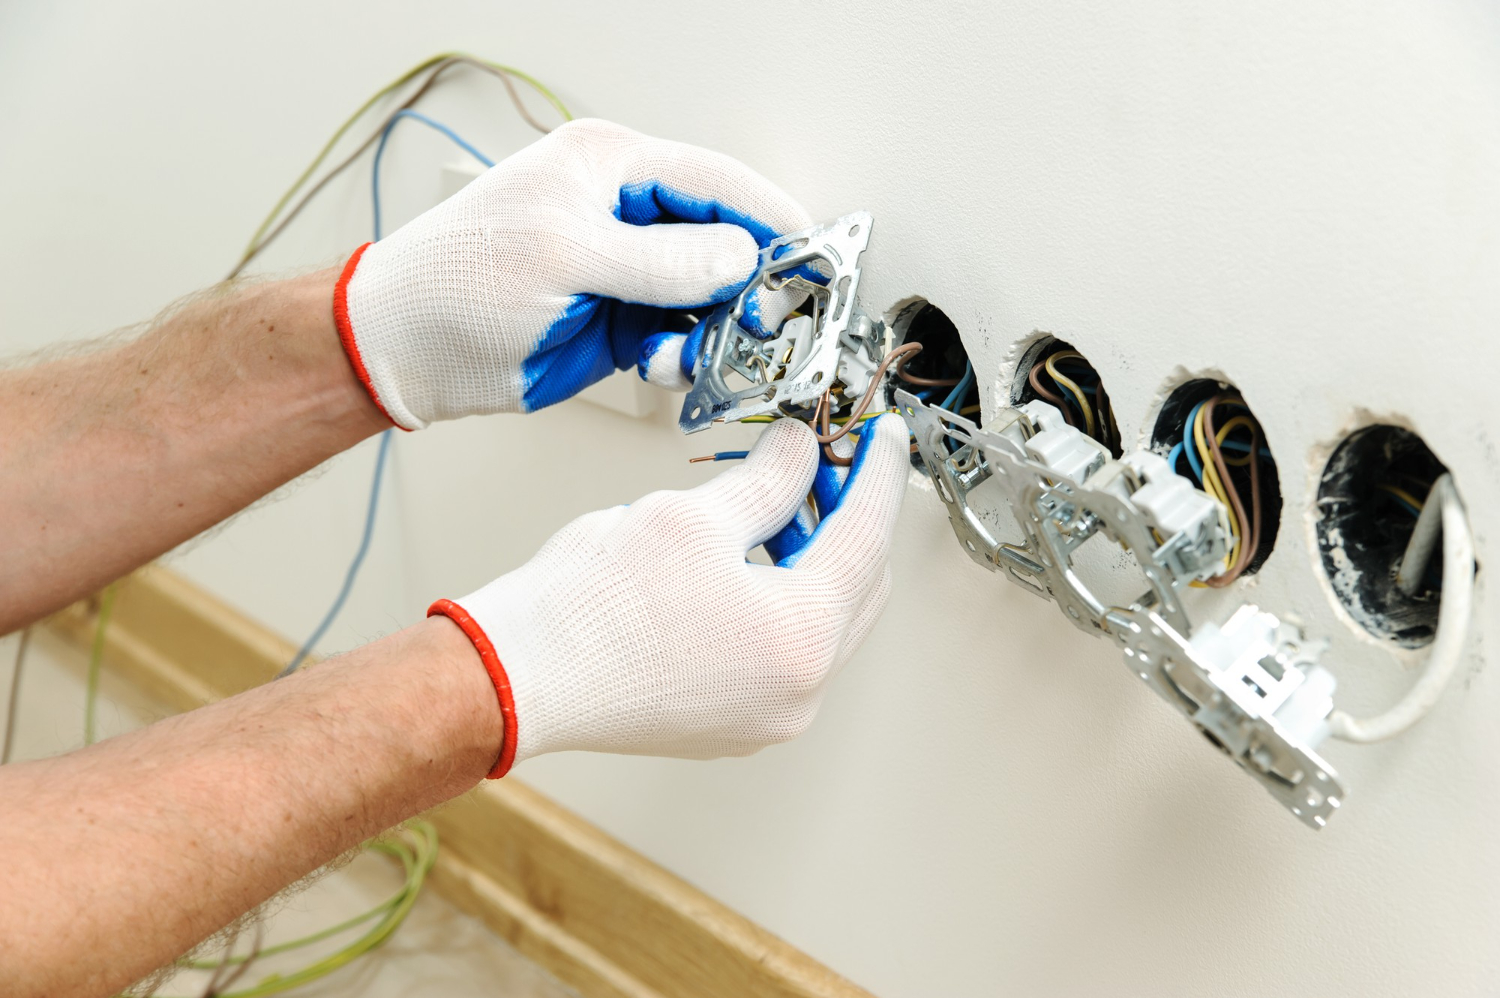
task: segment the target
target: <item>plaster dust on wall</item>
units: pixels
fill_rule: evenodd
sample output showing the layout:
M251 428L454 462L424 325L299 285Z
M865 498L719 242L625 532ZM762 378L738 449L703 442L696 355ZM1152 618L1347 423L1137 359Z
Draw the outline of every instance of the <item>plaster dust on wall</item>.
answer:
M1148 440L1158 405L1182 381L1208 373L1238 386L1255 407L1279 466L1282 509L1276 546L1261 571L1224 592L1194 592L1195 608L1218 618L1248 598L1326 638L1343 708L1369 714L1398 698L1424 657L1370 637L1329 589L1311 522L1325 457L1369 412L1415 429L1456 477L1487 565L1500 501L1500 415L1484 403L1483 374L1500 369L1500 13L1476 1L1257 5L827 2L798 8L800 32L758 8L650 1L605 19L596 5L264 3L241 9L163 0L148 8L12 3L0 8L0 74L9 132L0 157L0 304L7 352L130 323L222 274L258 218L341 116L398 69L454 44L526 67L582 112L733 153L784 185L820 220L867 208L876 220L860 289L863 308L878 315L920 294L952 318L979 373L986 412L1008 397L1020 353L1041 329L1077 347L1106 379L1125 443ZM914 470L900 527L892 608L841 676L808 737L750 758L708 763L579 755L539 757L517 774L879 995L1486 995L1499 979L1500 693L1482 655L1500 600L1484 576L1462 676L1424 723L1391 743L1323 746L1351 793L1329 829L1310 834L1120 668L1117 650L1066 625L1054 608L975 566L960 552L929 482ZM434 596L463 594L520 563L572 516L709 475L685 458L749 439L749 426L684 438L669 400L637 420L580 401L530 417L462 420L397 440L375 544L347 611L322 648L333 652L415 620ZM281 501L253 511L177 559L177 567L289 636L309 634L338 584L356 541L373 450L363 446ZM349 177L268 255L271 269L332 262L366 237L367 178ZM385 170L390 218L410 218L439 194L444 139L413 132L392 143ZM436 93L432 110L492 156L529 140L478 83Z

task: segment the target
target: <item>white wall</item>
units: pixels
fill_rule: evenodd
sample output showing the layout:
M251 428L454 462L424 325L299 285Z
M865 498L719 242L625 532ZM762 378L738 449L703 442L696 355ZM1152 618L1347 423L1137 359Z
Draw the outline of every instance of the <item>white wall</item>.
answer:
M214 3L0 5L0 316L9 349L120 326L219 276L265 210L341 117L384 79L430 52L456 46L521 65L555 86L575 110L733 152L781 182L819 218L868 207L877 219L863 302L875 310L923 293L954 317L992 390L1007 380L1015 344L1044 329L1080 346L1104 372L1128 439L1147 427L1162 391L1192 371L1228 374L1258 410L1279 460L1286 506L1275 556L1255 580L1207 600L1254 599L1328 636L1345 706L1371 710L1398 695L1415 664L1362 637L1331 605L1306 526L1313 481L1329 446L1371 414L1414 424L1456 474L1479 536L1481 563L1493 565L1500 428L1488 383L1500 366L1500 17L1485 3L1066 4L1034 2L803 5L376 3ZM1486 584L1462 680L1423 726L1390 745L1327 748L1352 793L1329 830L1309 833L1129 676L1112 649L961 556L931 490L914 477L899 534L894 605L804 740L748 759L707 764L565 754L524 764L521 775L880 995L1024 994L1377 995L1494 993L1499 965L1499 691L1481 649L1500 597ZM461 594L517 564L572 515L709 475L682 458L731 442L738 430L683 440L668 413L633 422L577 402L534 417L471 420L400 438L372 560L324 651L342 649L415 619L433 596ZM326 607L356 542L373 451L368 445L176 559L177 566L290 635L305 635ZM330 261L366 237L366 173L333 190L267 263L280 267ZM446 86L428 107L495 155L528 139L491 80ZM397 137L390 160L392 216L408 217L437 195L439 165L455 155L416 125Z

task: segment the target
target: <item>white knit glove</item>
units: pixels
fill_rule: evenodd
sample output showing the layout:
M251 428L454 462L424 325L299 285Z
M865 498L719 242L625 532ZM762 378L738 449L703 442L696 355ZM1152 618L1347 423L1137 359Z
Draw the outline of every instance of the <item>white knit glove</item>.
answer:
M691 491L653 493L633 504L584 515L559 531L528 563L460 601L439 600L428 611L454 619L473 642L496 685L505 725L504 741L491 777L502 776L514 762L549 751L580 750L702 758L747 754L805 731L816 713L828 683L868 633L884 605L891 585L887 561L909 467L907 432L900 418L890 414L868 422L842 488L832 474L819 475L819 449L805 424L781 419L766 429L744 462ZM794 517L818 478L823 518L810 533ZM747 562L748 551L770 540L776 566Z
M418 430L434 420L505 411L532 411L563 400L612 372L638 363L641 344L649 335L687 326L682 310L700 310L738 294L756 267L758 250L780 234L810 225L804 209L771 183L730 157L681 143L653 139L607 121L581 120L568 123L488 171L452 197L380 241L355 251L338 283L333 306L341 338L355 371L385 415L402 428ZM800 294L757 292L755 312L768 335L800 300Z

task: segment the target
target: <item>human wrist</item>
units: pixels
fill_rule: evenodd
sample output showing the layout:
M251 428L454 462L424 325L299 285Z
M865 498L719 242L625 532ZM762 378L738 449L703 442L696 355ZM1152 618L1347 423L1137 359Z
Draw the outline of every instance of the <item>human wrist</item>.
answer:
M506 729L495 686L476 646L456 622L441 615L433 615L414 628L427 652L428 664L438 685L436 711L444 718L441 727L444 752L454 763L455 772L470 784L493 772L502 750Z
M448 621L449 630L457 630L467 642L489 680L492 700L501 720L500 738L492 765L486 775L490 779L497 779L507 774L515 761L518 744L518 727L512 686L506 666L502 662L485 626L459 603L448 599L438 599L428 609L428 620L433 621L442 619Z
M362 382L341 340L335 316L335 290L343 269L339 266L287 279L267 287L266 292L277 299L273 309L284 317L291 335L288 345L294 359L300 363L313 383L309 387L317 401L322 418L332 425L356 435L356 441L390 427L391 423Z

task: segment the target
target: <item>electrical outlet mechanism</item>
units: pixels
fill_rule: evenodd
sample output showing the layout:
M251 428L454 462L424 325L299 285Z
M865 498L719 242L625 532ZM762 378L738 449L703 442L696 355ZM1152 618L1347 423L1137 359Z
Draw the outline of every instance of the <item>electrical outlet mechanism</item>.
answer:
M1076 627L1110 636L1121 648L1126 665L1309 828L1322 828L1344 801L1345 788L1316 748L1329 736L1364 743L1404 732L1431 708L1452 676L1471 616L1474 572L1472 537L1450 476L1444 475L1431 489L1429 521L1442 524L1444 603L1432 654L1421 677L1396 705L1372 719L1355 719L1334 707L1335 676L1319 663L1327 642L1308 641L1292 623L1247 602L1222 621L1192 621L1179 595L1222 572L1229 540L1228 509L1194 485L1158 454L1141 450L1114 460L1106 446L1065 421L1060 410L1040 399L1001 409L984 428L900 390L895 397L960 542L977 563L1007 576L1033 594L1056 601ZM1145 580L1141 595L1121 607L1099 597L1075 568L1075 552L1098 535L1131 553ZM981 491L996 490L1020 527L1020 543L998 540L994 516L982 514ZM1413 547L1404 571L1421 575L1432 557L1435 539Z
M1318 649L1274 616L1247 604L1221 626L1209 623L1193 628L1180 594L1185 588L1214 576L1224 564L1228 535L1224 507L1170 469L1162 456L1140 450L1115 460L1106 446L1065 422L1061 411L1040 399L1001 409L985 428L898 390L895 403L908 424L959 540L975 561L1058 603L1075 627L1111 636L1122 648L1127 666L1304 822L1320 828L1344 796L1335 772L1314 750L1326 734L1335 678L1317 664ZM1126 607L1113 606L1096 595L1073 565L1076 552L1097 536L1119 545L1132 554L1144 579L1144 592ZM1022 529L1023 543L1007 543L996 539L991 521L977 515L969 497L982 488L998 490Z
M869 242L872 217L863 211L775 240L761 252L760 269L740 295L710 314L679 424L684 433L752 417L825 418L836 409L857 420L873 397L886 390L904 419L960 543L976 563L1057 604L1074 626L1117 642L1127 667L1309 828L1322 829L1345 800L1345 788L1317 748L1329 737L1364 743L1401 734L1430 710L1455 672L1472 614L1475 566L1468 519L1449 474L1436 480L1401 562L1391 569L1407 580L1440 571L1443 596L1426 669L1399 702L1375 718L1357 719L1334 707L1335 676L1320 663L1328 642L1309 640L1288 620L1245 602L1222 620L1193 620L1181 596L1191 586L1228 583L1263 560L1274 532L1262 546L1249 542L1240 510L1227 508L1223 477L1204 476L1218 496L1178 473L1176 459L1146 449L1124 454L1101 380L1082 356L1064 344L1040 343L1035 360L1048 363L1048 379L1032 379L1033 393L997 410L983 426L951 409L978 414L974 371L965 358L959 377L906 373L905 364L921 346L891 343L900 334L856 307L861 257ZM751 293L791 286L807 292L810 303L769 338L758 338L740 325ZM1132 559L1142 583L1126 597L1109 598L1088 578L1078 552L1100 545L1119 545ZM1190 404L1246 408L1223 385L1210 385L1212 392ZM1244 455L1227 460L1236 467L1262 459L1257 426ZM929 404L903 386L945 389L944 405ZM1054 388L1075 394L1079 413L1064 412L1068 400ZM1223 448L1232 419L1213 438ZM1267 490L1276 492L1273 467Z
M791 414L800 407L806 409L829 391L846 400L863 396L885 353L885 326L855 308L860 258L868 245L873 220L868 212L859 212L774 240L761 251L759 270L740 294L708 315L693 385L685 398L679 424L685 434L700 431L715 423L738 421L750 416ZM780 290L791 286L807 292L810 301L804 314L788 319L771 339L758 338L740 325L752 293L761 289Z

